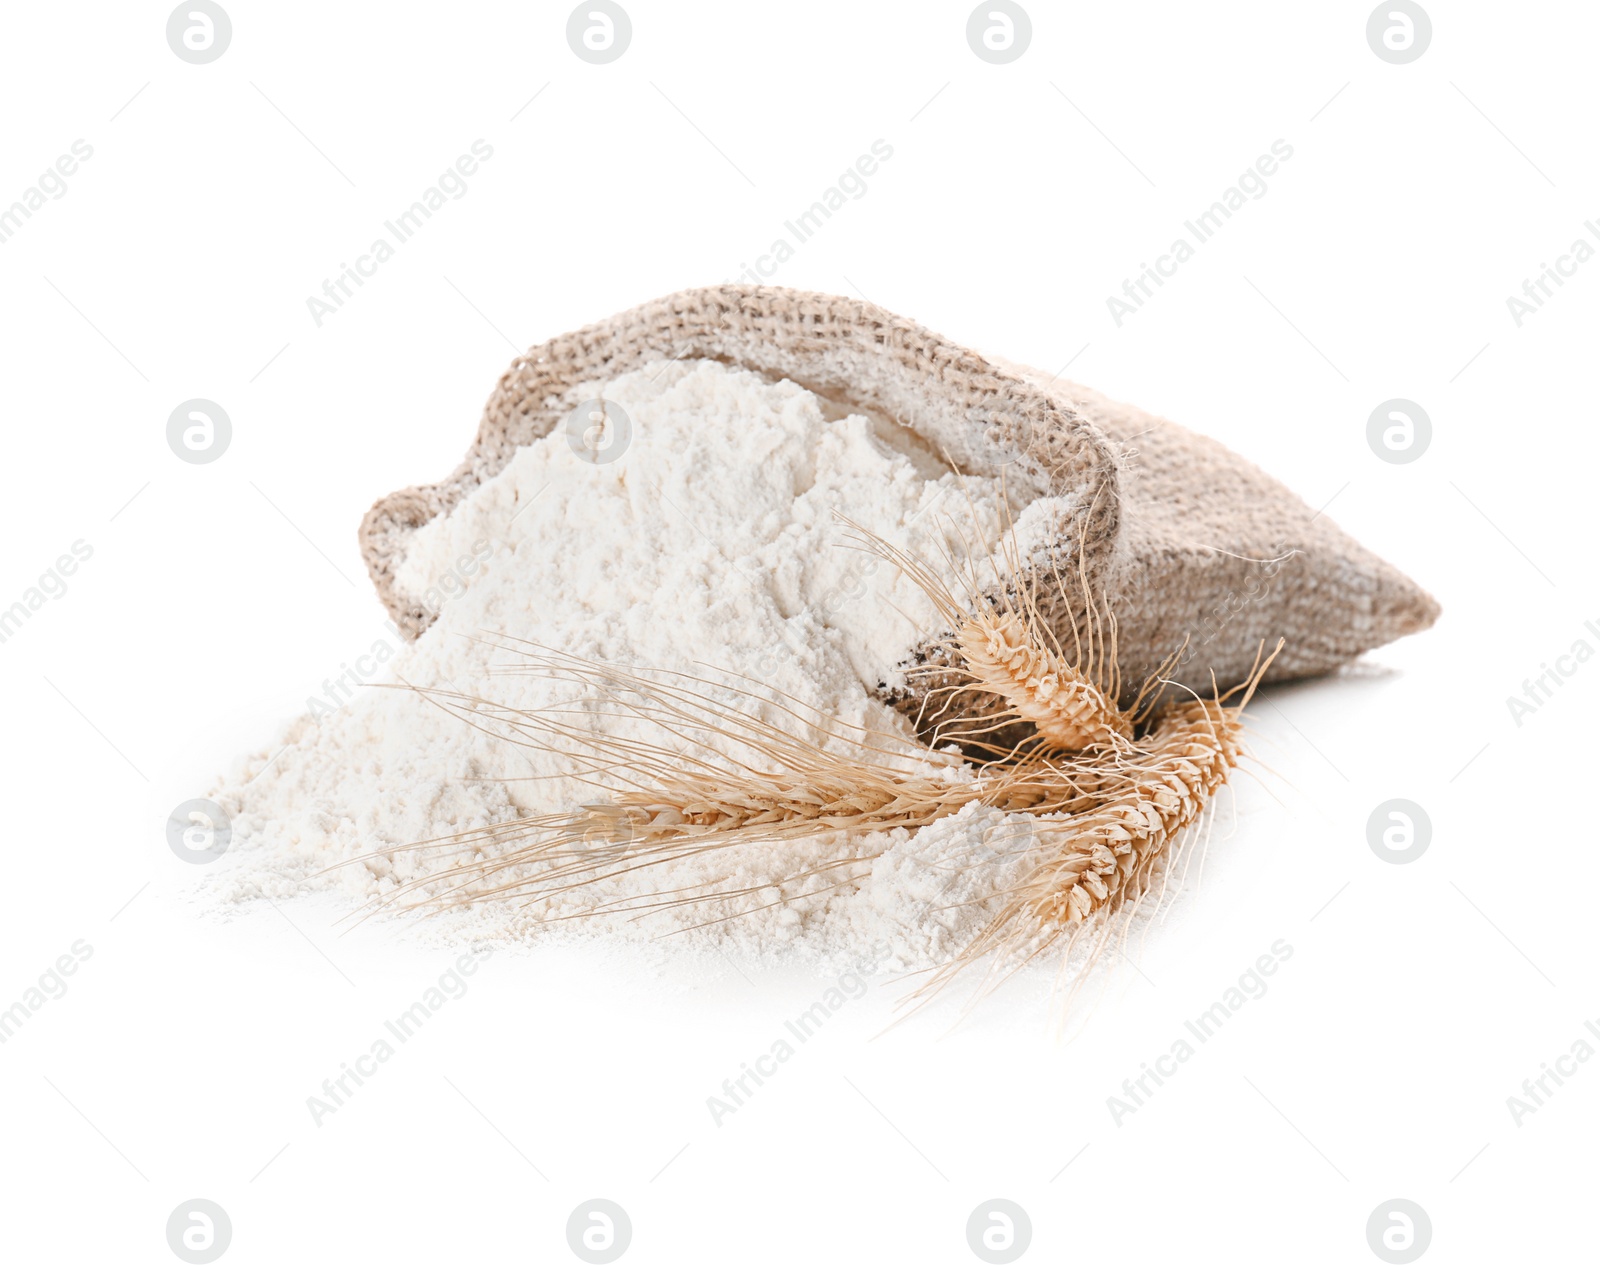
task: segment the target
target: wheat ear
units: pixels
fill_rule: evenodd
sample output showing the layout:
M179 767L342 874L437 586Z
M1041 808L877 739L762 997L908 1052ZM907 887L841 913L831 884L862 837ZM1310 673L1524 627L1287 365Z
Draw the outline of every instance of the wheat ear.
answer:
M1027 622L1013 611L984 610L965 619L953 636L974 686L1001 697L1012 715L1034 725L1042 745L1056 750L1073 751L1129 739L1133 730L1131 719L1096 684L1044 645Z
M990 984L1065 938L1070 946L1084 931L1095 931L1097 950L1109 934L1116 914L1135 911L1164 865L1174 858L1241 757L1242 712L1282 645L1260 659L1244 683L1212 699L1193 697L1168 707L1150 733L1121 750L1112 782L1120 788L1086 810L1064 819L1037 819L1028 853L1033 866L1004 896L1002 906L985 929L913 996L943 988L960 971L992 953ZM1079 979L1093 961L1093 954L1080 970Z
M1000 700L1001 710L984 718L942 719L930 740L935 747L951 740L972 747L1013 721L1025 721L1035 729L1031 746L1064 753L1128 742L1151 696L1147 685L1127 708L1119 707L1114 615L1093 599L1080 550L1078 580L1090 622L1086 637L1075 632L1074 652L1070 657L1049 628L1036 600L1039 568L1023 566L1013 527L1008 522L999 549L1006 567L989 558L994 592L986 594L970 556L961 567L947 557L947 567L960 577L965 598L958 598L933 568L853 521L844 519L861 546L890 562L922 591L951 632L944 638L958 663L911 669L909 674L958 675L958 684L932 689L923 706L937 696L948 708L960 694L988 694ZM1059 589L1067 586L1052 557L1049 570ZM991 748L989 754L1008 757L1016 750Z
M593 785L602 795L569 811L522 818L382 851L384 856L429 852L455 853L450 869L414 879L386 893L377 904L432 910L479 901L552 899L627 872L724 849L816 839L837 831L842 836L838 857L822 868L869 865L877 850L869 838L899 828L916 829L988 795L1006 803L1068 804L1072 786L1031 775L1016 796L1003 789L1016 770L971 771L912 740L867 733L768 688L753 689L670 671L638 672L602 665L506 638L517 671L562 678L585 687L583 700L530 712L443 690L414 691L446 711L511 743L559 752L571 762L573 780ZM590 727L608 714L649 721L660 740L624 739ZM724 891L717 880L662 904L712 903L748 893ZM797 858L794 881L817 874L817 863ZM761 712L777 709L788 727L761 719ZM644 906L611 903L591 912L615 912ZM712 697L712 684L733 695L732 703Z
M518 657L503 670L560 677L586 687L583 701L532 711L502 707L474 696L404 686L455 716L510 743L559 752L573 765L572 779L593 785L604 798L567 811L521 818L381 851L384 857L426 853L455 854L449 869L408 880L388 892L373 905L428 910L494 900L547 901L626 873L724 849L759 845L768 849L834 834L840 841L837 858L824 864L854 882L881 850L880 836L897 829L918 829L977 800L1008 811L1065 812L1096 803L1118 771L1104 755L1066 763L1041 757L971 769L914 741L860 731L767 687L738 686L725 675L716 685L734 696L731 703L712 698L707 679L670 671L632 672L504 638L502 646ZM662 905L714 904L745 895L713 881L652 905L615 902L594 907L592 913L634 911ZM588 727L608 713L648 720L661 740L625 739ZM805 737L760 719L760 711L776 706ZM797 859L795 873L770 887L815 876L816 862ZM760 757L757 764L725 754L736 747Z

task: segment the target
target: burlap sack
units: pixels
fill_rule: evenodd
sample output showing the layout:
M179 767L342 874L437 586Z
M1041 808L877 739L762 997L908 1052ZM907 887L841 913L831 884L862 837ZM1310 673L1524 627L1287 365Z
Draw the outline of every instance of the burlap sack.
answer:
M405 635L415 638L431 617L396 588L395 574L411 533L505 468L515 449L547 434L567 416L567 390L663 359L708 358L791 380L838 402L873 409L913 429L970 474L1006 475L1009 486L1065 497L1071 509L1056 548L1062 571L1075 576L1081 559L1092 597L1110 604L1118 622L1118 659L1125 682L1136 684L1176 651L1183 654L1174 678L1199 690L1243 679L1263 642L1287 641L1267 679L1282 680L1327 672L1369 649L1429 626L1439 613L1434 599L1263 472L1216 442L1082 387L983 357L861 300L781 288L728 285L676 293L533 348L513 361L488 400L476 439L458 469L444 482L408 488L381 499L366 515L360 533L363 555L380 597ZM1069 646L1072 625L1085 626L1085 603L1077 586L1046 583L1040 589L1048 614ZM914 711L916 697L886 695L891 702Z

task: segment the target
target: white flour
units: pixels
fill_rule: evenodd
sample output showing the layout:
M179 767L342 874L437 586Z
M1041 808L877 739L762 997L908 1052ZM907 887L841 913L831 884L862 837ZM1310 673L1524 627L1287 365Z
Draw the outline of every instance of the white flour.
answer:
M743 687L704 692L749 710L748 693L780 693L868 733L912 736L903 720L868 694L937 622L924 596L891 566L850 545L841 513L954 579L944 558L992 549L1003 531L999 480L956 477L909 432L881 419L849 414L800 387L706 361L656 365L575 395L572 402L599 394L626 412L632 435L612 423L589 441L599 463L578 455L563 428L527 448L455 510L416 533L399 574L401 588L440 614L428 631L408 648L393 637L355 672L538 710L579 696L576 683L487 670L515 657L475 637L501 633L608 665L681 671ZM280 743L244 762L217 797L233 818L234 841L215 878L232 901L336 887L362 902L445 865L443 856L369 857L372 852L596 799L560 756L490 736L407 689L364 689L292 723ZM982 925L985 897L1004 884L1004 814L975 806L914 836L897 831L863 883L824 893L832 878L782 889L818 893L693 933L750 953L799 944L830 954L890 950L902 965L940 961ZM531 938L552 912L498 901L442 916L444 932L508 940ZM681 860L569 896L560 913L704 881L703 862ZM835 837L789 847L782 858L763 848L740 848L738 882L776 901L775 877L795 872L797 853L830 859L849 846ZM564 923L610 935L652 936L706 920L704 911ZM1045 499L1018 515L1018 537L1030 536L1056 507ZM611 718L605 731L661 742L661 730ZM325 867L360 856L367 859L317 878Z

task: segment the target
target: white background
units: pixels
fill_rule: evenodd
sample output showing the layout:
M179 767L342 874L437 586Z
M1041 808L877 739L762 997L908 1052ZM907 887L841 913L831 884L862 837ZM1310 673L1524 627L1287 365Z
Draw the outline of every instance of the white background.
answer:
M1593 663L1519 727L1505 701L1597 621L1592 363L1600 262L1591 262L1518 329L1504 301L1600 216L1592 6L1432 4L1433 45L1412 65L1386 65L1366 45L1367 4L1032 5L1033 44L1018 62L994 67L966 47L967 4L632 2L633 45L614 65L586 65L567 48L565 4L341 5L230 0L233 44L213 65L186 65L166 45L164 4L8 5L0 48L0 206L83 137L95 154L0 251L4 440L0 605L10 605L78 538L94 556L0 651L8 817L0 1007L82 938L94 956L0 1051L0 1189L8 1260L167 1262L166 1216L193 1196L229 1211L233 1261L567 1260L567 1214L596 1195L622 1204L635 1227L628 1261L971 1261L964 1223L980 1200L1008 1197L1030 1213L1035 1260L1367 1261L1367 1216L1396 1196L1427 1210L1436 1260L1572 1259L1591 1252L1596 1062L1517 1126L1505 1100L1600 1020L1594 938ZM704 1103L828 983L807 971L596 947L504 953L320 1129L304 1103L452 960L386 924L340 935L341 907L300 900L223 920L187 895L196 875L165 848L165 815L275 729L383 627L354 533L377 496L449 472L513 351L678 288L730 280L879 137L894 156L773 281L866 297L969 345L1067 374L1221 439L1266 468L1440 597L1441 622L1336 678L1267 692L1255 709L1256 776L1238 778L1236 825L1065 1043L1037 987L995 999L962 1022L953 1003L886 1033L896 985L854 1003L720 1129ZM1117 328L1104 301L1281 137L1294 158L1141 312ZM318 329L304 303L480 137L495 156L377 277ZM1106 1101L1279 938L1293 959L1137 1113L1114 1124ZM1417 400L1433 418L1433 445L1412 465L1383 464L1365 444L1367 414L1391 396ZM235 438L215 465L184 465L165 444L167 413L192 396L223 404ZM1367 815L1392 796L1422 804L1435 833L1420 861L1387 865L1366 844Z

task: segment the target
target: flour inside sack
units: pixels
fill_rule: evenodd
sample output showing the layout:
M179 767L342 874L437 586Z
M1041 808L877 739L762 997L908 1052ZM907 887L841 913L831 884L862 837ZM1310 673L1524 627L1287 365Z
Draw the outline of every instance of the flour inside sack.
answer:
M661 744L661 729L623 709L595 706L593 683L518 669L521 650L549 652L638 672L673 673L703 698L751 713L826 748L840 732L895 748L900 767L946 780L968 775L959 761L918 747L906 722L873 695L941 621L923 591L853 537L851 522L919 560L959 593L965 569L993 576L988 558L1010 525L1024 543L1047 532L1060 507L1047 497L1027 505L998 479L957 475L912 433L884 419L846 410L796 385L708 361L662 363L572 392L571 404L597 399L590 431L560 429L515 453L503 470L412 536L396 576L399 590L438 615L429 628L385 666L394 688L362 688L346 705L293 721L282 740L242 763L215 796L232 818L233 845L209 879L231 900L340 888L357 904L444 869L460 857L443 849L378 852L603 799L605 780L550 746L510 740L502 727L469 724L446 704L469 698L627 741ZM977 806L931 826L878 839L852 882L839 883L827 866L860 845L836 833L784 844L783 858L751 846L729 857L686 858L566 890L540 905L483 899L434 923L448 934L527 940L558 917L602 908L657 906L645 918L611 915L561 925L647 938L706 922L705 909L671 907L668 894L704 882L710 865L744 896L744 915L692 933L754 952L801 943L831 954L891 950L903 964L935 962L958 948L985 917L985 883L1003 883L1004 866L960 867L959 893L950 888L953 856L993 857L1006 814ZM710 734L735 757L759 763L762 753ZM817 876L796 883L797 855L814 854Z

